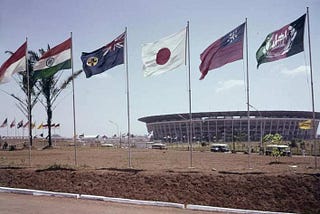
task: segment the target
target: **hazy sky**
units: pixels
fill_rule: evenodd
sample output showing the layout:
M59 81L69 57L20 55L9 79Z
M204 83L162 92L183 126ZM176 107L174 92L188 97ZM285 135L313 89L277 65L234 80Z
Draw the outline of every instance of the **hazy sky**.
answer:
M161 1L145 0L120 0L116 1L102 0L57 0L53 1L43 0L0 0L1 9L0 18L0 61L1 65L8 57L6 50L15 50L28 38L29 49L36 51L40 48L46 48L48 43L52 47L64 41L73 34L74 71L82 68L80 57L82 51L90 52L110 42L128 28L128 44L131 128L132 134L147 134L145 123L137 121L140 117L163 114L188 113L188 89L187 68L183 66L157 77L144 78L142 70L141 45L147 42L152 42L179 31L190 21L191 80L192 96L192 112L227 111L246 110L246 91L245 60L240 60L209 72L204 80L199 80L200 55L206 47L248 19L248 46L250 102L257 110L291 110L312 111L311 99L310 76L308 71L309 61L307 33L305 28L305 51L289 58L279 61L263 64L257 71L255 53L268 34L292 22L304 14L308 6L310 13L311 37L316 111L320 111L319 107L320 77L320 52L320 0L241 0L165 0ZM75 80L76 129L78 134L105 134L109 136L117 132L116 123L122 133L127 132L126 74L124 65L120 65L102 74L86 79L84 72ZM70 86L57 100L53 116L53 123L60 123L61 127L54 132L70 138L73 134L72 91ZM16 106L16 102L11 97L0 91L1 106L0 123L7 117L10 123L15 117L16 122L26 119ZM33 112L33 117L37 124L46 123L45 108L38 103ZM0 89L22 97L23 95L15 81L0 85ZM71 70L63 70L63 80L71 74ZM6 135L7 129L1 128L0 135ZM15 134L11 129L9 135ZM36 130L38 135L42 130Z

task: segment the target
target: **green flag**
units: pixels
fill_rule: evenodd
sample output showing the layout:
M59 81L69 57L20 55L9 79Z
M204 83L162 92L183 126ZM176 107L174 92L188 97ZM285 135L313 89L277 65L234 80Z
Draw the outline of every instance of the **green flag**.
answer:
M303 43L304 39L304 29L305 19L306 15L304 14L303 16L291 23L285 26L280 29L269 34L264 41L256 53L257 65L258 68L260 64L270 62L289 57L298 53L304 51L304 47Z

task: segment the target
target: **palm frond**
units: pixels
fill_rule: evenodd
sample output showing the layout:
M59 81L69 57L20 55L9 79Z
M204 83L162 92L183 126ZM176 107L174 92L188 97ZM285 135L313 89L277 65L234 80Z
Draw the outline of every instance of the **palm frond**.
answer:
M63 89L64 89L68 86L71 81L79 76L83 70L78 70L80 71L77 71L72 75L69 77L68 78L68 79L64 81L60 88Z
M11 55L15 52L9 51L5 51L5 54L11 54Z
M28 117L28 110L24 105L23 107L22 103L18 104L15 104L20 111L27 117Z

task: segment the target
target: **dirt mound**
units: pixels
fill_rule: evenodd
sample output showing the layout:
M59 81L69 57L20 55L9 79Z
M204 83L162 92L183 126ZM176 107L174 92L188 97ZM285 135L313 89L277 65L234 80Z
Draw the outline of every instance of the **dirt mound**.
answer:
M280 175L221 173L210 174L179 172L147 173L140 170L118 170L111 168L112 169L89 170L46 170L20 169L0 169L0 186L25 188L43 190L97 195L104 196L148 200L153 200L192 204L206 205L223 207L247 209L305 213L320 213L320 174L302 174Z
M30 154L28 150L10 151L0 151L0 186L75 193L146 200L153 200L234 208L303 213L320 213L320 171L314 167L314 157L306 156L281 157L279 162L275 163L273 157L254 154L249 156L245 154L214 153L209 151L202 151L194 152L192 167L190 161L190 153L182 148L173 148L166 150L132 149L132 167L128 167L128 149L93 147L78 147L77 154L77 165L74 160L74 148L62 147L43 150L32 150L32 160L28 159Z

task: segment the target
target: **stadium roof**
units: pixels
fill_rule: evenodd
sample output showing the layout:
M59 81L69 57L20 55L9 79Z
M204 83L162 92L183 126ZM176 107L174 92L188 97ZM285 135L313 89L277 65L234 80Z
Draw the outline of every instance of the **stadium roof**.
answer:
M262 117L273 118L271 117L280 118L306 118L310 119L313 117L311 111L250 111L250 116L257 117ZM240 117L247 117L247 111L224 111L220 112L206 112L192 113L192 118L195 119L211 118L215 118ZM189 118L189 114L187 113L179 113L175 114L159 115L143 117L138 119L139 121L147 123L166 121L171 121L188 120ZM315 115L316 119L320 119L320 113L316 111Z

